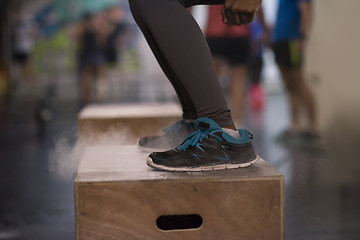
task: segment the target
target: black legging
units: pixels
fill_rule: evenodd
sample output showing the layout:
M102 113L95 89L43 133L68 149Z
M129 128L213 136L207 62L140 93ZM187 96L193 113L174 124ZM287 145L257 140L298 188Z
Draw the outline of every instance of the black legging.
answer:
M233 124L230 111L228 107L222 90L216 75L210 51L201 30L191 14L187 11L186 7L198 4L222 4L225 0L133 0L129 0L132 13L162 69L172 84L179 98L183 111L185 119L196 119L200 117L207 117L212 119L217 122L220 126L229 126Z

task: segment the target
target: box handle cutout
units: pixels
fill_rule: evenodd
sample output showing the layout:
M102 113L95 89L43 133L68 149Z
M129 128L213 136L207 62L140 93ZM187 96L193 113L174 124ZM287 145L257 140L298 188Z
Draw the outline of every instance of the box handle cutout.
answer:
M156 223L157 227L161 230L165 231L184 230L192 230L200 228L202 225L203 221L201 216L197 214L189 214L185 215L164 215L157 218Z

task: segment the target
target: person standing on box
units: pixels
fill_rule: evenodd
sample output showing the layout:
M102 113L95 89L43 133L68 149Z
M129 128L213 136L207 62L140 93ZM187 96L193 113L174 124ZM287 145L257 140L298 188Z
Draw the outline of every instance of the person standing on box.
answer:
M213 5L224 5L221 11L223 23L229 26L245 24L252 21L255 13L261 5L261 0L129 0L131 11L135 20L145 37L163 71L172 84L179 98L183 112L183 120L164 130L164 135L145 137L139 140L139 148L156 151L149 155L147 163L150 167L168 171L197 171L214 170L246 167L255 163L259 158L255 152L251 143L252 135L245 129L236 129L215 71L211 55L203 33L192 16L185 8L200 4Z

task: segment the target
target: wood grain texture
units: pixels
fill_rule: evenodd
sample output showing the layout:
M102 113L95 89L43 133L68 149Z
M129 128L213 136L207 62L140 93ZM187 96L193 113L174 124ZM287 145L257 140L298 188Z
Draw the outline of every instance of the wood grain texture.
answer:
M263 160L252 167L241 169L194 173L176 173L156 171L146 166L145 160L148 153L139 152L135 146L122 146L117 148L111 147L93 147L87 148L81 161L75 184L76 218L77 240L90 239L168 239L260 239L273 240L283 239L283 176ZM203 219L203 224L200 229L192 230L163 232L156 227L156 219L162 215L174 215L176 214L199 214Z

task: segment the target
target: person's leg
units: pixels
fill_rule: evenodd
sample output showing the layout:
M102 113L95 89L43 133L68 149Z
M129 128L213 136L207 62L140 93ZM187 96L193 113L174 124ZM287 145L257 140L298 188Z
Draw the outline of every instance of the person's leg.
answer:
M254 51L251 55L249 65L249 78L250 84L248 92L248 97L250 105L252 110L258 111L263 109L265 102L265 95L261 81L261 74L263 65L262 54L261 52L256 53Z
M227 106L226 101L217 78L212 61L211 55L201 30L191 15L181 3L177 0L129 0L130 6L135 19L142 31L163 70L173 85L178 95L183 108L185 118L189 111L192 118L209 117L223 127L230 127L234 128L230 111ZM193 4L200 1L183 1L186 6ZM217 3L220 1L206 1Z
M235 65L231 67L231 78L230 90L231 88L230 97L230 105L234 121L235 121L236 125L242 125L243 116L243 112L245 96L245 86L247 73L247 69L246 65Z
M231 102L231 110L235 121L238 125L242 124L245 98L246 90L245 92L246 85L246 81L248 73L248 65L250 54L250 42L248 38L244 37L240 37L229 40L227 57L229 62L231 66Z
M87 65L83 65L81 68L80 73L81 77L80 82L80 92L82 104L90 102L92 99L92 79L93 73L92 75L92 70L91 66Z
M213 58L213 61L216 73L221 86L226 97L226 100L229 95L230 89L230 80L229 78L230 74L229 74L231 65L230 67L228 61L228 59L226 53L227 45L230 45L229 44L225 38L219 37L206 37L206 40Z
M108 88L107 69L105 62L99 62L101 63L97 63L94 67L95 83L94 85L95 89L95 94L96 101L106 101L108 97L109 90Z
M290 47L290 41L286 41L280 42L274 44L274 50L276 61L279 67L282 79L285 86L288 97L289 102L290 114L291 123L288 129L285 133L295 133L299 128L299 118L300 104L298 100L297 93L294 71L294 69L299 68L300 59L295 61L294 62L295 56L300 56L300 54L296 54L290 49L296 49Z
M288 95L290 111L291 124L290 125L289 130L293 132L297 131L299 127L299 111L300 105L298 101L297 92L296 88L294 71L285 67L280 65L279 67L284 84Z
M304 109L305 111L308 126L307 127L307 131L314 132L312 133L317 133L316 115L316 111L314 99L313 95L305 80L302 68L298 68L290 70L292 78L292 82L293 94L296 99L298 111Z
M299 129L299 119L300 111L304 109L306 112L306 116L309 124L308 131L316 133L317 132L316 117L316 112L314 99L312 94L304 78L302 66L302 50L300 47L299 42L295 40L296 41L291 41L279 43L275 45L274 50L276 57L281 73L284 82L288 93L290 106L291 116L291 125L289 130L296 131Z
M303 71L301 71L298 76L299 76L299 92L301 92L301 98L306 108L306 112L308 121L308 130L315 134L318 134L317 118L317 114L315 101L314 96L305 80L303 73Z
M188 99L181 99L192 101L197 117L195 124L196 130L186 137L182 144L173 149L162 152L152 152L147 159L148 166L158 169L170 171L202 171L246 167L256 163L259 159L254 150L251 141L252 135L243 128L236 131L227 128L235 128L223 93L215 72L211 56L204 37L200 29L190 14L178 0L130 0L130 5L134 16L149 43L161 66L170 78L179 95Z

